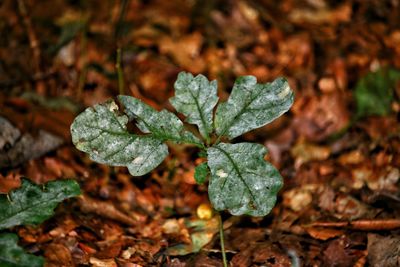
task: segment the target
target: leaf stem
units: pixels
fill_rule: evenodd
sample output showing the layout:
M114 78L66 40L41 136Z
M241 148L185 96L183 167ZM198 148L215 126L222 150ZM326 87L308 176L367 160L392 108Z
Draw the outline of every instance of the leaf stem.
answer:
M223 261L223 265L224 267L228 267L226 255L224 241L224 232L222 218L220 214L221 213L218 213L219 221L219 226L220 242L221 250Z
M121 62L122 55L121 48L118 48L117 51L116 65L115 65L117 70L118 78L118 85L119 93L120 95L124 95L124 80L122 67Z

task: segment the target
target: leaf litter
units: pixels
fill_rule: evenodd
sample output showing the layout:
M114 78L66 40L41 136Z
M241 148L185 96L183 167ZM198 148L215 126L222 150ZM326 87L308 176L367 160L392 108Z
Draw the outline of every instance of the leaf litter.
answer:
M218 266L220 262L216 234L198 253L185 256L170 256L167 249L181 244L191 252L194 230L183 223L175 223L175 232L165 232L162 227L171 221L199 220L196 215L197 207L208 202L205 185L194 185L195 153L191 147L179 148L170 145L170 154L158 168L144 177L134 178L123 168L95 164L70 145L69 126L74 116L73 111L54 111L54 104L42 107L32 98L27 99L22 92L33 92L49 99L66 96L86 106L99 103L117 94L116 80L105 74L114 70L115 39L110 37L116 24L124 33L117 42L124 47L123 60L126 83L126 94L137 97L157 110L171 110L171 104L166 100L173 95L173 81L181 70L204 74L210 80L218 79L218 96L223 100L227 99L235 77L243 75L255 75L260 82L272 81L278 76L285 76L296 95L294 107L278 126L269 125L255 132L244 135L244 141L266 143L274 166L278 166L285 182L276 206L266 218L240 218L225 230L228 259L237 266L290 266L296 262L303 266L396 266L399 195L400 142L398 117L399 109L399 83L391 82L381 90L361 88L363 79L386 68L398 70L400 66L399 31L396 27L400 15L395 3L345 1L339 5L323 1L264 3L238 1L215 1L211 4L176 1L153 1L146 4L139 1L129 1L121 23L117 24L121 3L100 2L92 13L94 6L61 1L57 10L47 8L53 3L25 1L30 19L35 23L39 17L46 19L28 28L22 22L12 1L6 0L0 10L3 20L0 26L0 34L6 38L0 43L0 112L3 119L9 121L13 133L0 132L1 153L10 150L18 139L16 132L33 136L24 146L24 156L2 162L0 189L4 194L18 187L21 177L27 177L38 183L68 178L76 179L81 185L84 198L92 200L90 210L79 199L66 202L56 209L56 215L37 227L17 226L9 231L19 234L19 245L35 255L44 257L49 266L88 264L103 266L193 266ZM41 47L61 47L63 36L68 36L72 60L58 61L51 54L41 53L40 59L50 67L37 73L28 36L34 29ZM67 33L69 29L56 22L60 10L81 10L87 20L87 26ZM42 130L64 141L64 145L33 151ZM77 97L78 77L85 77L81 98ZM103 68L85 67L86 62L95 63ZM52 144L50 136L44 135L45 145ZM380 98L386 102L378 102L377 92L388 94ZM85 41L88 48L84 57ZM75 16L76 25L81 21Z

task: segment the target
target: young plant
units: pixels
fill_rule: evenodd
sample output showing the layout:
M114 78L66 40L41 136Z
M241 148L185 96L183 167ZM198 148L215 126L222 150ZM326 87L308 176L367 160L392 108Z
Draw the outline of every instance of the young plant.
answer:
M183 123L175 114L165 110L157 111L134 97L121 95L117 97L123 109L122 113L115 102L111 101L88 108L76 118L71 126L72 140L78 149L89 154L92 160L114 166L126 166L132 175L139 176L148 173L160 164L168 154L167 141L190 144L198 147L207 158L206 162L196 167L195 180L202 184L210 175L208 188L210 202L217 211L227 210L234 215L266 216L276 203L276 196L282 185L282 178L276 168L263 159L267 151L263 145L245 142L234 144L223 142L227 139L231 140L249 131L266 125L287 111L293 103L294 95L285 78L279 78L271 83L259 84L254 76L244 76L237 79L227 101L219 104L214 115L213 111L218 101L216 81L209 81L202 74L195 77L189 73L181 72L175 84L175 96L169 100L177 111L185 115L187 123L197 125L200 134L196 135L186 129ZM143 135L131 134L127 129L128 121L134 121Z

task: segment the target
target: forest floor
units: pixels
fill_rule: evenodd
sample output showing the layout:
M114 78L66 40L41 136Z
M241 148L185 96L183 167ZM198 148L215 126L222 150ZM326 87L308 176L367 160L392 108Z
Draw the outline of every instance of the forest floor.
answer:
M3 0L0 6L0 125L17 128L24 137L10 144L0 132L0 194L6 194L19 187L24 177L38 184L60 179L74 179L81 185L82 195L63 202L56 210L55 216L38 226L19 226L6 230L19 235L19 244L28 252L45 258L47 266L222 266L218 229L215 217L207 220L198 218L198 208L209 204L206 185L197 185L194 179L197 150L191 147L170 146L170 155L154 171L142 177L132 177L125 168L97 164L75 148L71 141L70 126L74 118L86 107L103 102L119 94L118 77L115 65L118 47L122 52L121 63L124 75L123 93L137 97L157 109L173 110L167 99L174 95L173 85L178 73L183 70L218 80L218 96L225 100L237 76L254 75L261 82L269 82L280 76L286 77L295 94L295 102L290 111L271 124L246 134L238 140L265 144L269 152L267 159L278 168L285 181L275 207L267 217L235 217L223 212L227 256L231 266L400 266L399 248L400 244L400 123L400 1L311 0L255 1L212 0L204 1L170 0L71 1ZM202 248L192 240L200 240L208 244Z

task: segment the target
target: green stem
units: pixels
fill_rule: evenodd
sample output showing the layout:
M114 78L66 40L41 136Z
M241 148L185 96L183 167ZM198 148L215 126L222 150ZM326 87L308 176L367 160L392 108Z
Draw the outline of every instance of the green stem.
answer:
M121 64L121 60L122 56L121 48L118 48L117 51L116 66L118 77L118 85L119 93L120 95L124 95L124 81L123 72Z
M226 255L224 241L224 232L222 219L220 214L218 214L219 218L219 228L220 240L221 250L223 261L223 265L224 267L228 267Z

